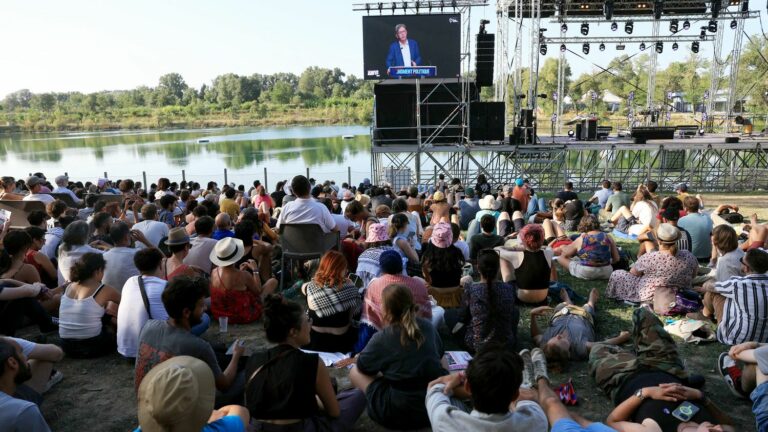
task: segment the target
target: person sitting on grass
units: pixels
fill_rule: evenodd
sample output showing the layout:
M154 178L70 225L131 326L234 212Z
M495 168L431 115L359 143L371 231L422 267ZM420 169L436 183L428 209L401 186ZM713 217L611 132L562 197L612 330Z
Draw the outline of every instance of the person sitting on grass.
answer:
M646 186L640 185L637 189L632 203L629 208L622 206L616 210L611 218L611 222L615 225L615 230L631 236L637 236L655 228L658 223L656 216L658 212L658 206L650 194Z
M433 431L523 431L530 432L547 430L547 419L543 410L536 402L536 393L532 390L521 388L524 372L524 361L517 353L498 346L489 345L481 350L469 363L465 373L445 375L429 383L425 402ZM471 414L460 400L470 399L473 409Z
M400 285L390 285L382 292L383 308L386 326L383 330L375 334L362 352L357 356L356 365L350 372L350 382L367 395L367 415L378 424L391 429L416 429L429 426L428 414L424 404L427 384L438 377L447 374L440 362L444 353L442 343L437 332L430 322L417 317L418 306L414 303L410 288Z
M678 221L680 217L681 208L676 205L668 205L660 211L661 223L675 226L681 233L680 237L677 241L677 246L678 250L683 250L692 251L692 242L690 233L678 226ZM637 255L638 258L647 253L659 251L659 243L653 231L649 231L639 235L637 239L640 244ZM674 197L668 197L668 200L678 200Z
M133 432L140 432L144 430L148 432L159 431L244 432L250 421L250 413L245 407L237 405L228 405L214 411L215 391L215 382L213 374L204 361L188 356L177 356L164 361L155 367L145 378L138 390L138 418L140 426Z
M731 347L728 352L721 353L718 362L718 369L732 393L736 396L743 399L749 398L753 403L753 412L756 421L757 431L762 432L768 431L768 344L753 342L746 342Z
M571 360L586 360L595 342L596 336L595 328L596 312L596 304L600 294L597 289L593 288L590 293L588 302L581 307L574 305L565 290L561 290L561 296L562 302L554 308L543 306L531 310L531 336L535 344L540 347L550 362L556 362L564 366ZM629 332L622 331L619 336L605 340L601 343L619 345L629 341ZM537 319L549 312L554 312L545 331L541 332Z
M12 339L0 338L0 423L4 430L15 431L51 432L38 407L35 403L14 397L20 385L32 378L32 369L20 345Z
M735 432L730 418L719 410L716 404L701 391L691 387L700 387L703 383L702 377L691 376L685 368L674 341L663 328L663 324L649 308L641 307L633 311L632 351L604 343L596 343L590 351L589 364L590 373L598 388L609 395L616 407L607 418L606 424L619 432L708 431L717 430ZM685 400L699 409L686 423L671 415Z
M317 353L305 353L299 348L310 343L312 321L299 304L274 294L266 297L263 322L267 340L275 346L254 354L249 360L246 374L248 380L245 392L246 405L252 414L255 430L263 431L288 432L309 430L345 432L351 430L365 408L365 395L358 389L349 389L336 394L329 371Z
M618 249L613 239L601 230L598 218L592 214L583 217L577 228L582 234L569 245L555 250L554 254L558 257L558 264L567 269L571 275L577 278L587 280L608 279L613 271L612 264L620 260Z
M549 291L550 279L553 273L556 275L551 263L554 251L541 249L544 245L544 230L540 224L528 224L519 232L518 239L520 244L512 248L498 248L502 259L501 266L503 281L508 282L514 280L517 286L517 298L524 303L535 304L540 303L547 298Z
M496 227L496 219L491 215L487 214L482 216L480 223L481 229L481 234L472 236L470 239L470 260L473 262L477 260L479 252L484 249L492 249L495 247L504 245L504 237L493 233Z

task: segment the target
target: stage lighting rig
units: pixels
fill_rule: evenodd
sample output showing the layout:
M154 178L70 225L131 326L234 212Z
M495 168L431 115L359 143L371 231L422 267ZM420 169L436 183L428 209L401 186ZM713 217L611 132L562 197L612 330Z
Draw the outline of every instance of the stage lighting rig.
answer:
M646 46L644 42L641 42L640 46L639 47L640 50L643 51L646 49Z
M540 49L539 51L542 56L544 56L547 54L548 48L546 44L542 44L540 45Z
M737 28L738 24L736 20L735 19L730 22L730 28L735 30Z
M676 42L675 41L672 45L672 49L673 51L677 51L679 47L678 43Z
M674 19L670 21L670 31L671 33L676 34L679 30L679 21L675 19Z
M655 0L653 6L653 11L654 19L657 20L661 19L661 18L663 11L663 1L657 0Z
M603 5L603 10L605 18L609 21L612 20L613 15L614 11L614 0L606 0Z
M719 15L721 7L721 0L710 0L711 15L713 19L717 19Z
M582 50L585 55L588 55L590 51L590 47L589 43L584 43L582 47Z
M692 53L698 53L699 51L699 43L698 41L694 41L691 46L691 49Z
M586 23L582 23L581 26L580 30L582 35L587 36L589 33L589 24L585 22Z
M655 47L655 49L656 53L660 54L663 53L663 43L661 42L656 42Z
M718 24L716 20L710 20L708 24L707 29L710 33L716 33L718 28Z
M686 19L683 23L683 30L689 30L690 28L690 22L687 20Z
M633 21L630 20L625 23L625 31L626 33L631 35L633 32Z
M568 28L567 24L563 23L560 28L561 33L563 33L567 32Z
M617 22L613 21L615 22L612 22L611 26L611 30L613 31L617 31L618 27L618 26Z
M599 50L601 51L605 51L606 46L604 45L606 44L602 43L599 46Z
M566 52L567 48L565 44L561 44L560 47L560 52Z

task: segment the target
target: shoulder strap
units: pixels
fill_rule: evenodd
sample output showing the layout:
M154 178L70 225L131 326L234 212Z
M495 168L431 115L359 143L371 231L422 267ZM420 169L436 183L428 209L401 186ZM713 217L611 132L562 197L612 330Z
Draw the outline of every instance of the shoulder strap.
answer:
M150 309L150 307L143 279L143 276L139 275L138 278L138 284L139 288L145 308L148 315L149 319L152 319L152 315Z

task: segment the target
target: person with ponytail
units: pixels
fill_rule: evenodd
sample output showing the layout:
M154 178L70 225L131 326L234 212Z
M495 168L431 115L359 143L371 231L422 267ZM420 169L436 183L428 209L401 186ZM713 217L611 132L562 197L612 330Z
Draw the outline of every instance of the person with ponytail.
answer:
M442 342L435 329L429 321L418 317L418 307L415 303L410 289L402 285L390 285L384 289L382 294L385 328L374 335L361 353L356 357L356 367L350 371L350 380L354 386L365 392L367 399L367 413L371 419L389 429L416 429L429 426L429 420L424 402L428 383L441 376L447 374L440 362L444 352Z
M474 283L465 291L461 308L447 310L446 315L446 323L459 344L469 352L477 352L488 343L493 343L514 350L516 343L519 318L519 312L515 304L514 286L497 280L499 274L500 260L498 253L492 249L484 249L479 252L477 266L481 277L480 282ZM456 327L460 321L467 326Z
M70 280L61 299L59 314L59 332L63 349L68 356L75 358L92 358L110 354L116 350L115 320L121 297L120 293L112 287L106 286L101 282L103 277L106 263L102 255L97 253L85 253L74 264L70 270Z
M263 321L267 339L277 345L250 357L246 370L245 405L252 414L255 430L262 431L284 432L307 431L322 432L326 431L343 432L351 430L365 408L365 395L358 389L346 390L336 394L329 372L318 354L304 352L299 348L310 343L312 320L300 305L284 298L278 294L269 294L264 300Z

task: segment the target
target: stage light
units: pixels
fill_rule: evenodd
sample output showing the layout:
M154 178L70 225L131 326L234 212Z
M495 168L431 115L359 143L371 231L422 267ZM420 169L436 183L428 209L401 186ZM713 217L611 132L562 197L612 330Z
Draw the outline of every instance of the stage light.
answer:
M601 51L605 51L605 47L606 48L604 43L601 43L599 46L599 50Z
M479 34L487 34L487 32L485 28L486 25L490 23L490 21L486 19L481 19L480 22Z
M440 11L442 12L445 6L445 2L441 0L440 3Z
M451 5L454 11L457 9L458 5L457 6L457 2L456 0L452 0L451 3Z
M704 40L706 37L707 28L706 27L702 27L701 30L701 34L700 32L699 38L700 40Z
M707 30L712 33L716 33L718 28L718 24L717 21L713 20L710 20L707 27Z
M561 44L560 47L560 52L566 52L567 48L565 44Z
M557 7L558 15L559 17L563 17L565 14L565 0L557 0Z
M371 14L370 13L370 4L366 3L365 7L367 15Z
M656 42L655 47L655 49L656 53L661 54L663 51L663 43L661 42Z
M628 34L632 34L633 32L633 21L627 21L625 24L625 32Z
M646 49L646 46L644 42L641 42L640 46L639 47L640 50L643 51Z
M732 29L736 29L738 25L737 21L735 19L730 22L730 28Z
M581 24L581 28L580 30L582 35L587 36L589 33L589 24L587 23L583 23Z
M679 47L679 46L677 42L674 42L672 45L672 47L673 51L677 51Z
M407 1L402 3L403 12L406 13L408 5Z
M653 10L654 18L655 20L659 20L661 18L663 10L663 1L657 0L655 0L653 6Z
M721 0L710 0L711 15L713 19L714 19L718 18L720 12L721 4Z
M698 41L694 41L691 46L691 51L694 53L698 53L699 51L699 43Z
M603 5L603 10L605 18L610 21L612 19L614 11L614 0L606 0Z
M547 54L548 48L546 44L541 44L540 49L540 54L543 56Z
M675 19L674 19L670 21L670 32L674 34L678 32L679 28L679 21Z
M590 51L590 47L589 43L584 43L582 47L582 50L585 55L588 55Z
M566 25L565 23L561 25L560 29L562 33L563 33L567 32L568 28L567 23Z
M623 44L617 44L616 46L616 50L625 50L625 45Z
M686 19L683 23L683 30L687 30L690 29L690 22L687 20Z
M741 6L741 12L745 13L748 12L749 12L749 1L747 0L743 0Z
M616 22L612 22L611 26L611 30L613 31L617 31L618 27L618 24Z
M569 138L573 138L575 134L574 131L575 130L569 130L568 133Z

